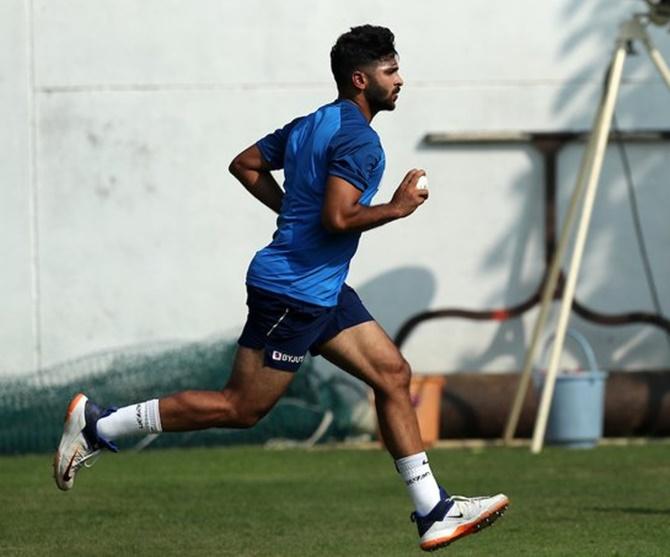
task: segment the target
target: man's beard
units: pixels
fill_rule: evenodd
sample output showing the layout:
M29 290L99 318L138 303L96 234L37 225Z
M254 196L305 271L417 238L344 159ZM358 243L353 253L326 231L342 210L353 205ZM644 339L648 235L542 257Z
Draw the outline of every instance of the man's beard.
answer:
M369 105L373 113L385 110L391 111L395 109L395 102L393 98L393 93L388 92L376 83L371 83L369 87L366 90L366 97Z

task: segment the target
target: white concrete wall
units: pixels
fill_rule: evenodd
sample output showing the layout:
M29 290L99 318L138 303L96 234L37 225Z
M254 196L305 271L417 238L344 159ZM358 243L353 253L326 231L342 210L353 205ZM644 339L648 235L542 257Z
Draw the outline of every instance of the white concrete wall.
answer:
M30 45L25 2L15 0L0 3L0 355L0 372L29 369L37 365L36 348L39 341L36 329L34 278L33 202L32 159L30 150L32 90L31 91Z
M396 112L381 114L374 122L387 151L388 167L378 200L387 200L408 167L425 167L431 176L431 201L409 219L366 233L349 279L392 335L408 316L428 308L458 307L484 309L518 303L535 291L543 266L542 227L542 165L537 154L526 148L428 149L420 141L430 131L585 129L589 126L619 23L635 10L645 8L643 1L511 0L505 2L432 0L412 3L389 1L135 0L6 0L0 4L0 153L0 256L0 373L25 372L100 350L170 339L198 339L215 333L235 338L245 318L243 279L250 256L270 239L275 218L237 185L227 172L229 159L264 133L335 98L327 55L335 38L349 27L366 21L390 26L396 34L406 84ZM579 298L593 308L611 312L652 309L635 242L619 159L613 149L608 155L578 291ZM418 371L519 369L534 312L524 319L502 324L453 321L424 324L407 343L406 355ZM669 145L630 148L643 223L665 312L670 298L667 218ZM662 334L650 327L602 328L574 319L574 325L587 334L604 366L633 368L667 366L670 352ZM618 111L620 126L627 129L670 127L670 94L642 55L628 63ZM559 176L563 206L572 186L580 152L571 146L561 156ZM665 30L651 30L658 47L670 58L670 40Z

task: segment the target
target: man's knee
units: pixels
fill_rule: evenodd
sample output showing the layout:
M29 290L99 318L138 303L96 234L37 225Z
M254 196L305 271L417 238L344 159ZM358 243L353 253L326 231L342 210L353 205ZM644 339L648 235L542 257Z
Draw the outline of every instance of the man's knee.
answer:
M400 357L391 361L385 363L380 369L381 381L380 389L386 394L394 394L398 392L408 392L411 378L411 368L408 362L404 358Z
M267 410L251 409L246 409L238 413L237 419L238 427L243 428L250 428L254 426L267 414Z
M249 428L255 425L268 413L272 406L265 405L261 404L257 401L251 401L240 396L236 392L225 389L223 393L228 403L228 411L231 419L225 421L228 423L224 427L230 427L231 422L235 424L233 427L242 428Z

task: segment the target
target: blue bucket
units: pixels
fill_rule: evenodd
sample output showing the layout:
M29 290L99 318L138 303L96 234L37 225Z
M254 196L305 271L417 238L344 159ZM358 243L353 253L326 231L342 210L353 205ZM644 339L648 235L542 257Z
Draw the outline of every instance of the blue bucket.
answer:
M603 434L605 391L607 373L598 369L594 353L584 336L573 330L568 330L566 336L574 340L581 349L589 367L585 370L570 372L562 372L557 375L552 403L545 438L547 444L573 448L594 448ZM543 361L554 338L553 334L547 341L544 352ZM544 383L543 375L540 384Z

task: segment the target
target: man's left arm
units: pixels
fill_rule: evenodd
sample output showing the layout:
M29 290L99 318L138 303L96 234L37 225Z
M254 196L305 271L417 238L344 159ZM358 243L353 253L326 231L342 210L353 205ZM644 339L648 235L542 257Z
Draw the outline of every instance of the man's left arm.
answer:
M229 166L229 171L253 196L276 213L280 212L284 192L271 173L271 165L265 161L258 146L254 144L235 157Z

